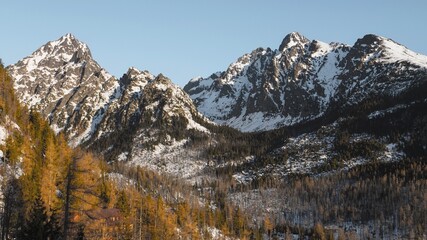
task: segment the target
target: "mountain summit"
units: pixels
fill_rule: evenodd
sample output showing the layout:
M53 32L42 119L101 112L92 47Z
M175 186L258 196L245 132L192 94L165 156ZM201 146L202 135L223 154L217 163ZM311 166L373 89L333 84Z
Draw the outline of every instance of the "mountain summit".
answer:
M38 49L34 53L8 68L9 72L15 79L15 85L16 93L20 100L28 106L39 110L43 115L48 117L51 125L57 133L62 130L68 134L75 145L88 138L95 128L94 124L104 111L114 93L119 86L118 81L98 64L93 58L87 45L79 41L72 34L67 34L57 40L49 42Z
M280 43L279 51L283 51L286 49L288 49L296 45L304 45L309 42L309 40L298 32L293 32L287 35L286 35L281 44Z
M123 131L130 127L135 130L139 127L145 115L149 115L156 121L158 116L168 120L167 116L175 115L171 112L176 110L181 118L187 118L185 122L197 126L190 116L198 116L197 111L188 95L176 86L168 79L162 75L156 77L147 71L141 71L131 67L121 79L117 79L100 66L93 58L87 45L77 39L71 34L66 34L57 40L49 42L37 49L34 53L13 65L9 66L8 70L15 79L14 86L19 99L29 107L39 110L49 121L53 129L57 132L63 131L67 135L72 146L76 146L84 142L90 145L99 140L105 139L114 131L118 132ZM166 113L166 106L171 106L170 112ZM164 114L159 116L159 110ZM158 112L152 112L154 108ZM151 106L150 110L145 108ZM145 120L151 118L146 116Z
M324 43L293 32L285 37L277 50L259 48L241 57L224 71L215 73L207 78L194 78L182 90L163 74L156 75L132 67L120 78L115 78L97 64L86 45L69 34L46 44L29 56L7 68L15 80L14 87L19 99L29 107L40 111L56 132L64 132L70 144L92 150L111 163L112 173L98 174L94 179L102 179L102 186L88 192L92 195L97 191L105 203L93 206L118 206L109 201L126 186L131 186L132 193L123 195L123 199L132 199L137 188L145 198L152 188L154 196L163 198L179 210L171 212L173 218L185 215L187 207L180 192L188 193L192 202L202 202L200 208L209 216L231 216L230 221L216 220L215 226L224 226L241 219L240 209L247 213L256 229L268 220L280 224L272 229L292 229L294 237L305 233L315 237L317 227L311 230L313 223L318 222L321 230L332 236L338 226L361 234L359 238L413 238L420 229L419 238L426 239L423 231L426 209L417 207L426 187L425 166L427 151L427 57L414 52L388 38L370 34L359 39L351 46L339 43ZM22 141L21 128L38 128L38 116L18 118L20 108L11 93L13 83L0 65L2 79L0 90L0 162L5 173L14 172L31 181L36 178L45 186L38 174L55 175L49 163L66 159L55 159L56 154L68 153L47 134L46 128L30 131L37 139ZM117 191L104 195L110 185L103 179L110 179L117 183ZM55 196L62 181L48 184ZM171 227L175 233L192 233L192 229ZM25 171L10 171L6 166L12 162ZM158 177L146 169L175 177ZM193 191L180 181L180 177L193 185ZM37 171L29 175L26 170L35 165ZM68 164L74 165L78 158L70 157ZM148 211L135 209L129 212L143 213ZM211 124L200 112L217 123ZM211 230L203 227L203 237ZM226 206L227 201L233 203L233 208ZM54 155L49 149L60 149ZM170 183L178 189L170 188L165 182ZM11 181L2 179L7 186ZM34 161L28 165L22 161ZM131 216L124 221L135 219Z
M325 115L326 111L333 111L344 106L351 106L373 96L394 96L423 82L427 67L427 57L416 53L390 39L370 34L358 39L353 46L337 43L328 44L315 40L311 41L299 33L294 32L287 35L283 40L278 50L259 48L241 57L229 66L227 70L213 74L207 78L199 78L191 80L184 88L194 101L199 111L216 123L227 125L245 132L262 131L309 121Z

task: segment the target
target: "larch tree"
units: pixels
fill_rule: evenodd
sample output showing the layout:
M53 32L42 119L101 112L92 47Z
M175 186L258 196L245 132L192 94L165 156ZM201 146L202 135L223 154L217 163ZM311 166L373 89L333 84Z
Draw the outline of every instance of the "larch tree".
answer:
M63 163L60 162L58 149L56 145L52 136L48 136L46 140L46 146L44 156L44 162L43 173L41 179L42 182L41 187L41 194L48 217L49 217L55 212L61 209L61 200L59 197L59 190L57 185L60 180L61 176L61 171L60 167Z

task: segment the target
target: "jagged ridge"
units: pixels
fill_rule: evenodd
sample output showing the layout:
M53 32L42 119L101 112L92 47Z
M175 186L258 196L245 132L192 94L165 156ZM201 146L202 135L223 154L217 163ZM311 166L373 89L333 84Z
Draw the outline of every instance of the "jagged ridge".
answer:
M150 115L156 122L160 117L163 123L171 122L172 117L184 118L188 128L206 131L203 127L194 121L192 116L202 119L187 94L163 75L155 76L147 71L141 71L131 67L121 79L117 79L104 70L93 58L87 45L78 40L72 34L67 34L58 40L49 42L24 59L7 68L15 79L15 88L19 99L29 107L38 109L48 118L52 127L56 132L63 131L69 138L71 145L76 146L83 143L87 146L102 138L106 138L110 133L131 128L140 128L141 120Z
M324 115L328 111L332 111L331 106L340 108L344 106L354 105L373 95L394 95L413 87L420 83L426 74L427 64L427 57L413 52L392 40L374 35L369 35L357 40L353 46L337 43L328 44L315 40L311 41L298 33L294 32L286 36L277 50L259 48L250 53L246 54L230 65L226 71L215 73L207 78L194 78L184 88L194 101L200 112L215 122L233 127L242 131L263 131L308 121Z
M55 41L49 42L24 59L15 64L8 67L9 72L15 79L14 86L18 97L23 103L32 108L38 109L43 115L47 116L52 127L57 132L62 131L66 132L74 146L87 139L95 131L97 122L113 97L119 86L117 80L99 65L92 57L89 48L70 34L68 34Z

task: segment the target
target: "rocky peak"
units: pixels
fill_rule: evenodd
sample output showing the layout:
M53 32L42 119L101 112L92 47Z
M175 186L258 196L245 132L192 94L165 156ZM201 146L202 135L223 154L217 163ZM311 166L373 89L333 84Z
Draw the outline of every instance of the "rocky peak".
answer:
M141 71L138 69L134 67L130 67L127 71L126 73L128 76L133 78L133 77L138 75L141 74Z
M73 141L72 145L77 145L94 131L96 121L100 118L108 103L117 91L119 84L117 80L100 66L93 58L87 45L70 34L66 34L57 40L48 42L33 53L17 63L8 67L9 72L15 78L14 85L17 95L21 101L29 107L40 109L43 115L48 118L53 128L57 131L65 131Z
M224 72L212 75L208 78L192 80L184 89L190 94L199 111L218 124L223 124L248 132L268 130L300 123L320 117L327 113L338 98L344 107L344 102L350 102L356 104L371 94L391 95L414 86L414 83L420 74L419 67L427 67L427 57L413 52L401 45L389 39L369 34L357 40L353 47L338 43L327 44L316 40L310 41L299 33L294 32L287 35L280 46L279 50L272 51L257 49L251 53L243 55Z
M130 76L128 77L134 79L150 78L151 80L154 79L154 75L153 75L148 71L147 70L141 71L138 69L134 67L130 67L127 72L126 75Z
M55 57L62 61L72 61L76 63L81 59L87 60L92 58L91 52L86 44L80 41L71 34L66 34L57 40L49 42L42 47L37 50L33 55L48 57Z
M188 95L179 87L177 85L173 84L171 80L162 74L160 74L154 79L148 83L144 89L144 99L150 99L148 102L156 101L161 99L161 102L166 102L175 105L179 105L183 104L191 108L192 102Z
M357 40L354 45L354 47L360 46L371 45L379 45L384 39L385 38L372 34L367 34L361 38L357 39Z
M83 46L83 48L87 49L87 45L84 43L78 40L75 36L70 33L68 33L66 34L58 39L58 40L51 42L57 45L66 46L73 46L76 48L80 48L78 47Z
M8 68L15 80L14 86L19 99L29 107L39 109L45 117L49 120L52 127L56 132L63 131L69 138L69 142L73 147L83 143L90 144L108 137L110 133L117 131L126 131L130 129L150 127L145 120L150 119L155 122L160 119L173 123L177 119L189 119L181 122L191 124L188 128L200 127L191 117L196 116L201 119L192 101L184 91L172 83L170 79L160 74L156 76L147 71L141 71L134 67L129 68L125 74L118 80L103 69L93 58L87 45L76 38L71 34L67 34L56 40L49 42L37 49L34 53ZM186 127L185 123L182 127Z
M279 51L283 51L297 45L300 46L304 45L310 42L308 39L299 33L297 32L293 32L287 35L286 35L281 44L280 43Z
M108 150L108 154L118 151L132 152L130 159L134 158L139 159L138 152L144 152L147 146L154 146L157 144L167 145L172 144L176 141L186 137L186 129L192 129L203 132L209 131L201 125L202 121L208 121L199 114L190 97L178 86L172 83L170 79L161 74L155 77L146 71L142 72L132 67L123 78L130 78L129 84L123 86L123 93L121 97L112 101L109 105L105 114L98 127L96 132L88 143L97 146L113 146ZM142 76L149 76L143 80L136 80L131 78L138 78ZM99 149L96 151L104 151L107 149ZM133 146L138 146L137 148L129 149Z
M168 86L172 85L173 84L172 81L161 73L151 82L154 84L162 84Z
M357 40L352 47L349 56L347 57L354 59L359 59L363 57L363 56L367 54L371 54L376 52L380 52L382 49L382 44L385 39L379 36L372 34L368 34L363 37L358 39Z
M120 79L121 84L125 86L131 85L136 86L144 86L155 78L155 76L148 71L147 70L141 71L138 69L134 67L130 67L127 71Z

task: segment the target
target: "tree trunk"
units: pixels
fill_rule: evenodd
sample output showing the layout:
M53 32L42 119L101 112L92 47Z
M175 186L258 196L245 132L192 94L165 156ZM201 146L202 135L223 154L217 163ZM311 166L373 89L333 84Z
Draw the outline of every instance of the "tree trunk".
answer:
M67 174L66 187L65 200L64 219L63 239L66 240L67 240L68 236L69 227L70 203L71 190L73 178L73 174L76 164L76 160L77 159L73 158L71 166L69 166Z

